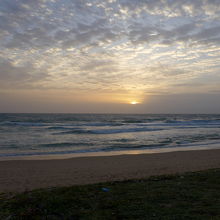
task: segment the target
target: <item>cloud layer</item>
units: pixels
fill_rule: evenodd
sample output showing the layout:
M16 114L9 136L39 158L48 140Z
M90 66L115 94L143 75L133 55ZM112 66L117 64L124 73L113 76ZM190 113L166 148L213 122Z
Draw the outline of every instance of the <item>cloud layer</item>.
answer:
M0 90L16 89L63 90L91 92L135 94L143 97L147 94L167 94L188 92L193 93L215 93L219 91L220 79L220 5L218 0L138 0L93 0L1 0L0 5Z

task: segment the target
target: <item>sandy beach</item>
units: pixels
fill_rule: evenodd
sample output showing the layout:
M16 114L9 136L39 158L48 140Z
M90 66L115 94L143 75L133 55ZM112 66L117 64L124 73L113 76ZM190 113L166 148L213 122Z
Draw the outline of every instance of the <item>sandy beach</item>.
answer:
M109 181L118 181L137 178L145 178L154 175L171 174L203 170L213 168L220 168L220 149L214 150L187 151L179 152L160 153L150 154L126 155L110 156L88 157L83 157L67 159L41 160L22 160L0 161L0 192L20 192L39 188L85 184L95 183Z

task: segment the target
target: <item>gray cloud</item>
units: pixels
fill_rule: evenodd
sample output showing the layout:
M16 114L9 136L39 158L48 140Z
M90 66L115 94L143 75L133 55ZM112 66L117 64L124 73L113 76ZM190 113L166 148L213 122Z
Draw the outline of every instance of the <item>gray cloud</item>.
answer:
M205 16L216 15L220 10L218 1L199 0L191 1L187 0L181 1L172 1L152 0L148 1L142 0L138 1L128 0L120 0L112 3L96 1L92 4L88 1L82 1L78 0L71 2L66 0L52 1L44 1L40 0L32 1L22 0L18 2L2 0L0 12L1 10L0 28L9 34L6 40L2 43L4 47L16 48L20 48L61 46L65 48L72 47L79 47L92 44L97 45L104 44L123 39L127 32L129 38L133 44L141 44L158 41L167 44L178 41L188 41L189 39L198 40L206 40L211 37L216 36L219 32L219 26L208 27L205 20L203 23L204 29L200 30L195 24ZM175 18L169 17L172 13L176 13L176 16L183 16L184 23L170 28L170 24L175 24ZM121 16L120 8L128 10L126 20L122 21L119 17L114 17L115 14ZM202 16L195 21L186 16L186 10L194 15ZM139 14L140 18L136 18L128 17L134 12ZM141 18L142 14L140 10L144 10L149 16ZM165 19L154 16L169 16ZM189 33L198 31L191 36ZM100 7L95 7L95 5L100 4ZM154 17L150 17L153 13Z
M178 16L185 16L208 15L213 15L218 12L219 12L220 8L218 0L192 0L194 1L188 0L177 1L175 0L147 0L149 1L141 0L137 1L129 0L120 0L118 1L121 7L127 9L136 13L141 10L145 11L151 14L152 14L175 17Z
M75 88L81 83L85 83L87 79L94 84L104 82L115 83L121 79L124 87L132 87L132 83L144 90L144 86L156 85L156 80L163 80L164 84L171 81L177 76L183 79L188 77L190 79L201 73L201 66L197 65L200 61L207 69L202 71L211 71L215 64L214 59L219 56L217 52L210 52L215 58L204 59L204 51L210 51L210 47L219 47L220 39L219 15L220 11L219 1L211 0L178 0L142 0L138 1L130 0L107 1L96 0L92 1L86 0L76 0L72 1L66 0L22 0L18 1L8 0L1 0L0 5L0 58L4 58L5 61L1 63L1 79L5 81L28 81L32 85L34 81L43 82L46 77L50 82L47 87L61 87ZM142 79L148 79L148 85L146 81L142 82ZM147 69L145 63L149 63ZM48 78L48 74L53 77Z

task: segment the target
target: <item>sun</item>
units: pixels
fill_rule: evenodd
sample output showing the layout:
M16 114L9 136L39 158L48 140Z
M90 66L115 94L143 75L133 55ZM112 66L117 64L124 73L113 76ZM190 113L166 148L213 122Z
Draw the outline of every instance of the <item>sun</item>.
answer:
M130 104L135 105L139 103L136 101L131 101Z

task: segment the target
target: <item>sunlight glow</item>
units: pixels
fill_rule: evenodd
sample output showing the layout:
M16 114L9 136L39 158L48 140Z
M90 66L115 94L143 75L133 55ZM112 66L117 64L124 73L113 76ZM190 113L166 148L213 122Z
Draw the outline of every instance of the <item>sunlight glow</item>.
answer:
M133 102L130 102L130 104L134 105L139 104L139 103L135 101L131 101Z

